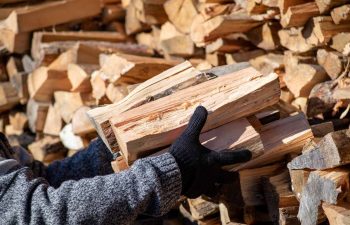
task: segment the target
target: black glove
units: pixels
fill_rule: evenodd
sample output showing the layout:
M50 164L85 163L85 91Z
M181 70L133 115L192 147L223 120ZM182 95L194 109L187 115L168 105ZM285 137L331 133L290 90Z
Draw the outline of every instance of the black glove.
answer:
M233 164L247 161L251 159L251 152L247 150L235 151L229 150L225 150L218 152L213 151L208 149L202 145L199 140L199 136L207 118L208 112L203 106L198 106L189 122L188 126L182 134L172 145L169 151L174 157L180 169L182 180L182 194L190 198L196 198L203 194L210 195L210 192L214 190L215 186L215 183L228 183L233 182L234 173L221 169L221 166Z

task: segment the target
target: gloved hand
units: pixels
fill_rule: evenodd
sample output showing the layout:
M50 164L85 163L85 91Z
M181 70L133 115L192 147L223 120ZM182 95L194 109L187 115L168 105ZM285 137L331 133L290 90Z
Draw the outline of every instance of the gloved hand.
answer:
M226 183L233 182L234 174L225 170L221 169L221 166L233 164L247 161L251 159L251 152L247 150L234 151L226 150L218 152L210 150L202 145L199 140L199 136L207 118L208 112L203 106L198 106L189 122L188 126L182 134L171 146L169 151L174 157L180 169L182 180L182 194L190 198L196 198L203 194L209 195L211 191L213 191L216 183Z

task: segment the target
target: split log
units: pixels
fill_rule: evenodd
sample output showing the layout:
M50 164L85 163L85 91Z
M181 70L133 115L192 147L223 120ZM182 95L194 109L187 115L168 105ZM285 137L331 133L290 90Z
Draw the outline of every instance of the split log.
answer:
M83 136L94 132L95 130L88 117L87 116L87 111L91 110L91 108L87 106L82 106L74 112L74 114L72 118L72 125L73 133L80 136Z
M191 56L195 54L195 47L193 42L189 36L190 35L185 35L176 30L175 26L168 22L166 22L166 23L162 25L159 39L160 45L162 48L163 52L167 55L173 55L186 57Z
M96 98L96 104L103 104L104 101L108 100L106 96L107 83L109 83L104 79L102 78L103 74L99 71L94 71L91 76L90 81L92 88L92 96L95 100Z
M59 91L54 92L55 104L57 104L57 108L62 118L65 122L66 123L70 123L76 110L83 106L84 105L83 100L81 93L75 93Z
M100 59L101 71L107 79L116 84L135 84L140 83L162 72L179 63L179 61L175 60L167 60L159 58L154 58L123 54L113 54L109 55L101 54Z
M286 13L289 8L293 6L302 4L307 2L311 2L313 0L278 0L278 6L280 10L281 14L282 14Z
M88 115L100 136L108 148L114 151L118 151L116 140L110 125L109 120L112 116L135 107L139 106L151 101L170 95L175 92L199 83L205 82L213 76L208 74L213 74L218 76L246 68L248 67L247 63L238 64L233 66L227 66L215 68L204 73L194 69L189 62L185 62L167 70L160 74L146 81L133 90L126 98L116 104L112 104L108 106L97 108L88 112Z
M267 75L274 72L278 74L285 69L284 68L284 57L282 54L268 53L268 54L260 56L257 57L250 60L249 61L250 64L256 69L262 73L262 74Z
M341 24L335 24L330 16L321 16L317 17L313 17L303 31L303 34L306 39L307 43L312 45L315 46L325 45L330 41L333 36L339 33L344 32L349 32L350 30L350 25L349 23Z
M342 73L345 68L345 66L347 61L344 56L340 53L336 51L328 51L324 49L319 49L317 52L317 58L318 64L322 66L330 77L330 78L334 80L335 79Z
M298 200L300 200L301 196L301 195L306 184L311 171L306 169L302 170L289 170L290 177L292 190Z
M248 121L247 119L243 118L231 122L209 131L201 134L199 139L202 144L206 147L212 150L216 151L220 151L225 149L230 150L234 150L241 149L245 148L250 150L253 158L255 158L263 153L264 147L259 134Z
M87 64L81 65L83 64L77 65L79 64L69 64L67 68L67 75L72 87L70 91L75 92L90 92L92 91L92 87L90 81L90 77L93 71L97 70L98 66L97 65Z
M68 151L63 145L59 138L55 138L48 136L47 136L42 139L33 143L28 146L29 151L31 152L34 158L35 159L43 162L47 164L48 164L55 160L59 160L65 158L66 155Z
M121 100L128 95L129 92L127 86L123 85L115 85L111 83L109 84L108 85L106 91L106 95L109 100L113 103L115 103Z
M142 31L148 28L149 28L146 24L142 24L137 18L137 13L138 13L135 5L134 4L134 0L131 0L131 4L128 4L127 8L126 8L125 27L126 33L127 35L131 35Z
M325 203L322 204L322 207L328 219L330 225L343 225L350 224L350 216L349 218L350 212L350 203L346 202L342 202L335 205L333 205Z
M22 133L24 132L24 128L25 130L28 126L28 118L25 113L21 112L14 112L9 114L9 120L10 124L14 130L20 131Z
M221 53L217 52L213 52L215 53L207 54L205 60L212 66L216 67L218 66L222 66L228 64L234 64L232 63L228 63L228 61L226 59L226 53L225 55Z
M54 136L59 136L59 134L63 126L62 118L60 114L59 107L58 109L59 105L58 104L54 104L53 106L52 103L49 107L46 118L45 124L43 129L43 133L46 134Z
M307 183L304 188L301 196L298 217L303 225L313 225L317 223L318 213L319 206L321 205L321 201L332 204L337 204L337 202L343 198L348 194L349 190L349 171L345 169L332 169L334 170L320 171L314 171L310 173Z
M14 75L25 72L24 71L24 69L22 63L20 59L12 56L12 58L11 56L7 62L6 67L7 73L10 79Z
M28 76L28 86L30 97L38 101L46 102L51 100L55 91L70 91L72 87L68 78L67 72L65 71L50 70L48 67L40 67L33 72L33 73Z
M92 0L88 2L84 0L68 0L63 1L51 1L43 3L38 5L34 5L24 8L20 10L14 11L10 14L8 18L0 23L0 28L10 30L16 33L20 33L33 31L39 29L72 21L90 17L98 15L101 11L100 4L100 0ZM83 9L85 10L75 10L78 9Z
M304 154L293 159L288 165L288 169L303 169L307 168L312 169L327 169L336 167L350 163L350 154L348 154L350 149L350 138L348 135L346 130L342 130L327 134L318 144L314 149Z
M166 13L165 12L163 5L165 2L165 0L152 1L144 0L133 0L132 4L133 4L136 10L136 18L143 23L147 24L148 25L157 25L165 23L168 19L168 17Z
M234 120L248 115L277 102L279 97L279 86L276 73L268 76L258 78L262 75L253 68L248 68L186 89L174 94L120 114L110 119L111 124L118 141L120 147L129 162L133 161L137 159L138 155L147 151L171 144L186 126L191 115L198 104L208 108L209 116L207 123L202 132L218 127ZM244 107L239 112L230 110L237 104L241 105L241 101L245 102ZM223 96L231 96L229 100L222 102L215 98L229 99ZM174 105L182 106L178 109L174 109ZM157 120L151 119L154 115L158 118ZM258 104L260 98L265 100ZM220 87L220 92L216 92L218 87ZM169 124L165 128L164 124ZM162 109L159 108L160 104ZM231 97L237 95L237 97Z
M300 153L302 148L307 141L309 139L313 137L310 127L306 119L302 113L292 116L276 121L275 121L263 126L263 128L260 133L261 139L264 145L264 154L254 159L239 166L234 168L235 171L250 168L254 168L281 160L285 155L292 153Z
M266 54L265 51L264 51L260 49L255 49L257 50L253 50L244 52L239 52L231 54L225 54L225 56L227 64L234 64L242 62L246 62L254 59L258 57Z
M320 66L316 64L306 63L302 63L299 58L295 56L291 53L285 53L285 70L286 72L284 76L284 80L287 87L292 92L295 97L307 97L310 93L315 84L319 83L323 81L327 80L328 77L324 69Z
M5 49L11 53L19 53L21 54L25 52L29 49L30 49L30 37L31 37L30 33L26 32L22 33L16 33L13 31L6 29L0 29L0 42L4 45Z
M225 53L231 53L239 51L249 50L253 48L253 46L244 36L242 37L239 35L230 35L223 38L219 38L216 40L206 45L206 53L212 53L216 52Z
M263 177L263 189L266 203L268 208L269 214L273 222L277 225L280 220L280 210L287 207L299 206L299 203L291 189L290 176L288 170L284 170L284 171L274 176L268 177ZM296 213L295 216L296 219Z
M278 48L280 44L280 43L278 35L278 30L280 29L280 25L278 23L268 22L256 28L255 28L247 33L247 35L250 41L256 46L265 50L270 50Z
M330 12L331 9L338 6L348 3L348 1L346 0L315 0L316 3L318 7L321 14L322 14Z
M275 164L273 165L267 166L254 169L250 169L240 170L239 172L239 176L241 188L242 195L245 206L251 206L264 205L265 201L263 191L263 184L262 177L267 176L272 176L277 175L281 168L281 164Z
M332 48L345 55L346 55L345 52L346 47L350 42L350 32L344 32L342 33L336 34L336 35L332 37L332 43L331 48Z
M2 82L4 83L0 83L0 112L2 112L6 111L10 109L19 103L19 99L17 91L12 85L10 82Z
M308 44L302 33L303 28L302 27L296 28L291 27L293 28L279 30L278 33L281 45L294 52L299 53L306 52L312 49L313 47L312 45Z
M28 117L28 121L30 130L34 133L37 132L41 132L43 131L48 110L50 103L40 102L36 101L33 99L29 99L28 103L27 104L26 113Z
M190 30L193 20L198 13L196 7L196 1L190 0L167 0L164 4L164 9L168 16L170 21L172 22L176 28L176 29L185 34L190 32Z
M36 32L33 34L32 43L31 54L35 61L39 63L43 61L45 62L45 58L54 58L62 52L66 51L76 45L78 40L83 46L87 46L95 48L100 49L100 51L109 49L110 50L126 53L140 55L148 55L152 54L152 51L146 47L134 44L121 43L127 41L126 35L114 32L101 32L97 31L91 32L81 32L65 31L63 32Z
M260 25L262 22L254 20L252 18L241 12L238 12L230 15L220 15L206 21L204 20L203 16L199 15L194 19L191 29L190 35L195 44L199 47L204 46L204 44L208 42L213 41L218 38L222 37L228 34L235 33L246 32Z
M333 81L327 81L315 85L312 89L309 96L307 100L307 112L306 114L310 117L314 117L320 114L330 112L332 111L334 106L337 102L336 98L334 96Z
M299 27L304 26L309 19L320 14L319 10L315 2L309 2L304 4L300 4L293 6L289 7L285 14L282 14L281 20L280 21L281 25L285 28L294 27Z
M334 22L336 24L346 23L350 21L350 5L348 4L349 5L344 5L336 8L331 11L331 15Z

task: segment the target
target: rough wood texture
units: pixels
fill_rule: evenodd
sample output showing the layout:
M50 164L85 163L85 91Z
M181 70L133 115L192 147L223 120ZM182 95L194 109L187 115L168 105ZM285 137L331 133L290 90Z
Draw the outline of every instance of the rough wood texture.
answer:
M300 205L298 216L302 223L302 225L314 225L317 223L318 211L321 201L332 204L337 204L338 200L344 198L347 194L349 190L349 171L345 169L332 169L334 170L322 171L315 171L311 172L306 185L304 188L301 196Z
M278 6L280 10L281 14L284 13L286 13L289 8L290 7L312 1L313 0L278 0Z
M328 219L330 225L343 225L350 224L350 203L346 202L342 202L335 205L333 205L325 203L322 204L322 208L324 211Z
M82 106L75 111L73 116L72 119L72 127L74 134L81 136L83 136L95 131L94 128L89 119L87 116L87 111L91 110L91 108L87 106Z
M71 85L71 91L74 92L90 92L92 91L92 87L90 81L90 77L93 71L97 70L98 66L96 65L86 64L82 65L74 64L69 64L67 68L67 74L69 81Z
M249 168L256 168L260 166L275 162L279 160L287 154L292 153L296 153L300 152L307 140L313 137L310 127L303 114L298 114L293 116L282 119L263 126L262 131L261 129L260 134L264 147L264 154L233 169L237 170Z
M250 41L256 46L265 50L269 50L276 49L280 44L279 38L277 33L280 28L280 27L279 23L267 22L266 23L248 32L247 35Z
M304 170L289 170L290 178L291 182L292 190L297 198L299 200L300 200L303 189L304 188L306 184L311 171L306 169Z
M113 130L117 138L119 146L128 160L133 161L137 159L137 155L148 150L166 146L173 142L185 127L196 106L200 104L206 107L210 113L206 125L202 132L212 129L241 117L248 115L277 102L279 95L279 86L276 73L263 78L254 68L248 68L186 89L174 94L120 114L110 119L110 123L113 124ZM239 112L229 110L236 104L240 105L242 101L246 102ZM260 98L265 100L257 104ZM219 104L216 98L222 99ZM158 118L157 121L150 118ZM165 128L164 124L169 124Z
M293 159L288 165L288 169L306 169L304 168L313 169L327 169L331 168L336 167L350 163L350 138L347 133L347 130L342 130L327 134L317 145L314 149L303 154Z
M120 102L103 107L97 108L88 112L89 117L93 123L97 131L104 142L111 150L118 151L115 135L113 133L109 120L113 115L116 115L124 111L144 104L150 101L161 98L188 87L208 80L205 74L194 69L188 61L185 62L167 70L143 83L136 88L125 98ZM232 66L228 66L216 68L207 72L207 74L221 75L249 67L247 63L243 63Z
M302 27L296 28L291 27L293 28L280 30L279 29L278 34L280 39L281 45L294 52L300 53L302 52L306 52L312 49L313 47L312 45L308 44L305 38L302 33L303 28Z
M199 220L216 213L219 211L218 204L216 204L205 199L201 197L198 198L194 199L189 199L187 200L188 202L190 212L192 216L195 220Z
M84 105L82 97L80 93L75 93L59 91L54 92L55 103L57 104L57 108L62 118L66 123L70 123L76 110L83 106Z

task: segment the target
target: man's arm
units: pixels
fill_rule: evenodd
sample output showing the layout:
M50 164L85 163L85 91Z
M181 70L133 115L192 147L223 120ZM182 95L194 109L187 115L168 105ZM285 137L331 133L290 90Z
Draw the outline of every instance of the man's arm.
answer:
M42 170L45 173L35 173L39 176L45 177L51 186L56 187L60 186L62 182L69 180L78 180L84 178L89 178L101 175L105 175L113 173L112 166L111 168L112 155L108 149L100 138L99 138L91 143L88 148L80 151L71 157L66 158L62 160L53 162L47 167L40 169L43 165L36 161L31 168L34 171Z
M46 180L42 178L33 179L33 175L28 168L20 168L17 165L12 172L0 176L0 224L117 224L130 224L141 213L146 213L157 216L165 213L173 206L180 195L181 189L181 177L180 172L173 156L169 152L159 156L147 158L136 161L132 167L128 170L117 174L113 174L75 181L69 181L62 183L60 187L56 189L50 186Z

